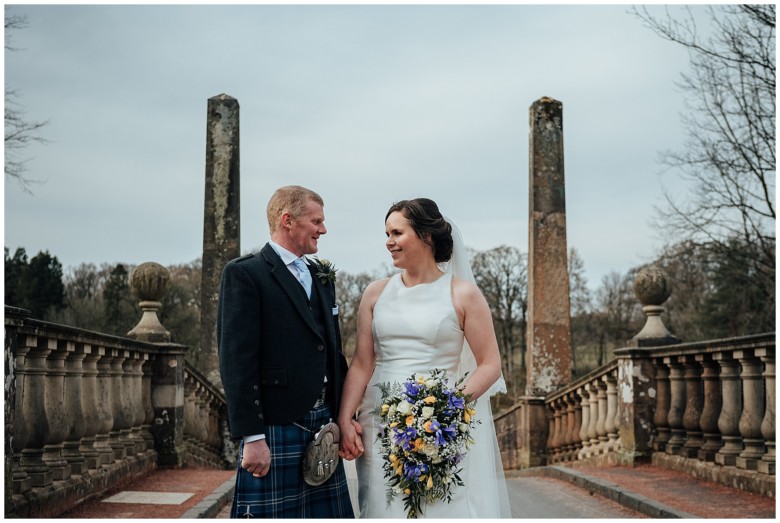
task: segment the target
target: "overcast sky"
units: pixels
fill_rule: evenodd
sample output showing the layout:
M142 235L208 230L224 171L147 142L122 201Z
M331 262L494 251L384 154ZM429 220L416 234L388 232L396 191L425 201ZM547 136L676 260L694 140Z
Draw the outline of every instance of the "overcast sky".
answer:
M172 6L6 5L6 14L26 15L29 27L11 33L17 51L5 53L5 86L18 90L29 120L50 120L42 134L50 143L28 147L28 177L44 181L29 195L5 179L5 247L25 247L29 256L46 249L68 269L84 262L185 264L201 256L204 188L207 99L223 92L239 100L241 128L241 251L258 250L269 238L264 212L269 197L279 185L300 184L318 191L325 200L327 235L320 240L320 254L346 272L374 271L390 261L384 246L384 214L393 201L421 196L432 198L461 227L466 244L481 251L506 244L528 251L528 107L545 95L563 102L568 244L580 252L591 288L611 271L623 272L652 258L665 236L651 227L652 208L662 203L662 187L680 187L672 173L660 174L658 151L681 148L684 140L679 117L684 102L675 84L689 63L685 50L656 36L623 6L443 5L296 5Z

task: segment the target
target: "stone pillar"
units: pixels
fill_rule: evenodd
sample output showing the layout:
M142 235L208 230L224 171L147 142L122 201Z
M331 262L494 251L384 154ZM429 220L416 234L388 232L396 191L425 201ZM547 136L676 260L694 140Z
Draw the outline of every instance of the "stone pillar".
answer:
M206 159L201 298L201 342L198 366L212 383L220 384L216 332L216 318L220 280L223 267L229 260L240 256L240 196L239 105L237 100L224 94L208 99Z
M83 376L82 381L82 412L84 416L85 433L80 442L79 452L85 457L85 465L87 469L93 470L99 467L101 462L100 455L95 446L95 438L101 423L99 416L97 380L98 373L97 362L100 357L95 347L81 343L77 343L77 351L83 353L85 357L82 363Z
M570 302L567 258L562 103L545 97L533 103L530 109L530 134L529 173L530 177L529 220L528 322L528 342L526 395L543 396L571 382Z
M669 357L664 359L670 370L670 385L671 397L668 421L671 431L671 436L666 445L666 452L669 454L681 454L685 439L686 432L683 423L686 401L685 369L682 363L678 361L677 357Z
M83 387L84 381L84 375L83 362L87 355L83 350L83 344L60 341L67 345L68 354L65 361L64 400L68 405L67 411L69 423L68 430L63 447L63 456L69 464L71 474L81 474L87 470L86 458L80 451L82 439L86 434L86 416L82 406L85 392Z
M696 360L694 355L683 357L685 364L685 370L684 377L686 385L686 405L683 417L683 426L686 432L686 439L682 451L683 455L690 458L694 458L698 457L698 453L704 442L701 424L703 405L702 368Z
M618 364L618 375L617 384L618 404L616 421L619 442L618 459L621 464L632 465L650 460L651 451L655 401L654 365L648 350L641 348L625 348L614 351Z

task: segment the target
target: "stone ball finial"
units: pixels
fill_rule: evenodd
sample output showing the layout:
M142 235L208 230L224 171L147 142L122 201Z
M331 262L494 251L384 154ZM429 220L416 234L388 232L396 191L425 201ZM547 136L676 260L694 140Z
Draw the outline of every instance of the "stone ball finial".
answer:
M643 305L642 309L647 318L643 328L632 340L639 346L652 346L674 344L681 342L666 327L663 323L660 316L666 309L661 305L666 302L672 293L671 283L664 271L654 266L648 266L639 271L635 279L633 289L638 300Z
M642 269L637 275L634 282L633 289L636 296L640 303L644 306L651 305L656 306L660 306L671 296L672 290L671 284L664 271L657 267L653 266L649 266Z
M141 321L126 335L132 338L155 343L171 341L171 335L160 322L157 313L161 307L160 301L167 291L170 284L170 273L166 268L156 262L146 262L137 266L133 271L130 278L131 287L140 300L139 305L143 312Z
M138 297L143 301L159 301L166 293L170 284L170 272L163 266L154 262L146 262L137 266L133 271L130 278L130 283L131 287Z

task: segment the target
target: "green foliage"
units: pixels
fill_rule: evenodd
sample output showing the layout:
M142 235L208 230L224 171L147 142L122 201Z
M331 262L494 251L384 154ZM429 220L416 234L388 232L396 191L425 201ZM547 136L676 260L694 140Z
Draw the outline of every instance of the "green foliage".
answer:
M40 252L28 262L25 249L18 248L13 257L9 257L9 250L5 247L5 296L6 304L28 309L34 318L48 319L49 315L65 306L62 266L56 257L52 256L46 251Z

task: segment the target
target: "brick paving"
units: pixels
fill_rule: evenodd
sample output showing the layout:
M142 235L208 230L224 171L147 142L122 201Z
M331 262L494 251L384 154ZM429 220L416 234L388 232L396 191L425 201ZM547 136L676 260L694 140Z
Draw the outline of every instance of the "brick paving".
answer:
M698 480L683 472L673 471L650 465L642 465L634 467L577 467L576 470L588 476L602 479L613 483L622 489L644 496L674 509L686 512L701 518L747 518L774 519L776 514L776 499L749 493L741 490L702 480Z

